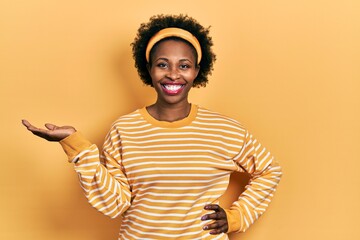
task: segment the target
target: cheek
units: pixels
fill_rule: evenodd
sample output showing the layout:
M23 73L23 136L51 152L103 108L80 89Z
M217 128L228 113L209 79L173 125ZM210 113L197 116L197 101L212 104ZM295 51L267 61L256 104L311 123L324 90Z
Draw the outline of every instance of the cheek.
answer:
M155 70L151 71L150 70L150 75L152 79L153 82L157 81L162 78L163 74L159 71L153 71Z
M196 72L190 72L185 75L187 76L183 76L187 79L187 81L191 82L189 81L193 82L195 79L197 75Z

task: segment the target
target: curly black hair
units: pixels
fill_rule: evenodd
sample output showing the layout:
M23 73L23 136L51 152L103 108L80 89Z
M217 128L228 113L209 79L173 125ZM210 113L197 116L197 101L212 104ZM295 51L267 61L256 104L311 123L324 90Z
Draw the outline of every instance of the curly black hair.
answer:
M186 15L156 15L150 18L149 22L141 24L133 43L131 43L133 55L138 73L143 82L147 85L152 86L152 80L147 68L147 63L145 55L147 45L151 37L159 31L165 28L174 27L181 28L188 31L194 35L200 43L202 52L202 57L199 64L200 68L199 72L193 83L193 87L205 87L208 82L208 75L211 75L216 57L211 48L213 45L212 39L209 35L209 27L205 28L194 19Z

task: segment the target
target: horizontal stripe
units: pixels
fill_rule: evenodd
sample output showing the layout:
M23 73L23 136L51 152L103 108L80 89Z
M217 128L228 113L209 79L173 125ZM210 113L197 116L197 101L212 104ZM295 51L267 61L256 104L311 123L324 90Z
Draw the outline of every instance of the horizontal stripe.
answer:
M196 110L195 118L185 126L170 128L165 124L150 122L146 111L137 111L119 118L113 124L105 139L103 150L100 154L95 144L83 150L72 159L75 163L75 170L79 175L80 183L88 200L93 207L112 218L123 216L119 239L153 239L174 238L197 239L228 239L226 234L212 236L201 228L209 221L201 221L201 215L212 212L204 209L205 204L218 204L220 196L224 194L228 186L230 175L233 171L246 172L250 174L250 180L245 190L230 208L239 212L240 219L228 219L231 226L238 221L240 226L236 231L243 232L257 219L262 215L269 205L282 174L280 167L268 150L262 145L236 120L205 109L192 107L192 111Z

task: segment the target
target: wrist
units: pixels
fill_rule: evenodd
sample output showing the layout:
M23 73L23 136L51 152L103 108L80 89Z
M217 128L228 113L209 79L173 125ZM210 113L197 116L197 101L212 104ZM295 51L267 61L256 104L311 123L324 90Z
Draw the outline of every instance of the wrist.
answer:
M61 140L60 143L68 157L69 162L72 162L76 159L74 159L79 153L88 148L92 145L80 132L75 131L75 132Z
M242 220L241 215L239 211L235 209L225 209L223 210L227 213L226 214L228 225L228 233L232 232L239 231L242 225Z

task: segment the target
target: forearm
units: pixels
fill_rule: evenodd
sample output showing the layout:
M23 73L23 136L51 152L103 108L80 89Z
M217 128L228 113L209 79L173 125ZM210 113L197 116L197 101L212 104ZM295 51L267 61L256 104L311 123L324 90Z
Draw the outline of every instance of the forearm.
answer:
M234 159L240 168L244 171L250 174L250 179L249 183L245 188L245 190L227 211L230 231L238 231L243 232L247 230L265 211L267 209L282 175L282 171L280 166L269 151L263 146L248 132L246 132L244 144L239 154Z
M123 213L127 209L130 204L130 199L131 197L126 178L122 177L118 173L116 179L103 164L101 164L99 151L96 145L92 144L84 138L78 131L60 142L69 159L69 162L74 162L75 166L74 167L79 176L80 184L84 191L85 195L91 205L101 212L113 218Z
M113 218L123 213L130 205L130 201L131 197L130 192L126 184L122 184L110 174L106 168L100 163L95 170L93 176L88 174L93 170L87 171L85 169L79 170L82 162L79 162L75 170L78 172L81 185L84 190L85 195L88 199L89 203L95 208L104 214Z
M273 194L276 190L278 184L280 180L282 173L281 168L278 163L272 160L270 165L262 172L258 175L252 175L249 183L246 187L246 190L239 196L238 201L234 202L229 209L225 210L227 214L228 218L229 226L229 232L235 231L242 232L246 231L267 209L273 197Z

